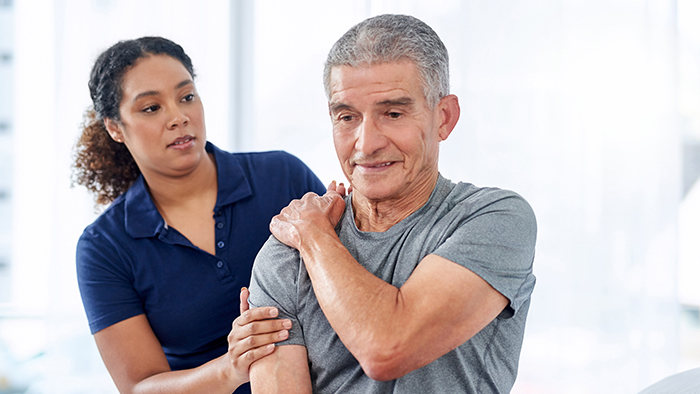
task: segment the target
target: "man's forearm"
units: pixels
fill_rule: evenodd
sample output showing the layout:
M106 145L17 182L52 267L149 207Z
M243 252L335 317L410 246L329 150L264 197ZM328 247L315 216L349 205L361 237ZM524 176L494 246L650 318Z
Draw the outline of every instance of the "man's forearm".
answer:
M359 264L342 244L335 234L323 233L319 232L313 235L305 234L305 241L300 251L314 288L317 299L328 320L342 341L370 377L382 380L384 365L404 357L404 339L401 334L408 331L400 329L404 321L402 314L405 306L399 289L378 278Z

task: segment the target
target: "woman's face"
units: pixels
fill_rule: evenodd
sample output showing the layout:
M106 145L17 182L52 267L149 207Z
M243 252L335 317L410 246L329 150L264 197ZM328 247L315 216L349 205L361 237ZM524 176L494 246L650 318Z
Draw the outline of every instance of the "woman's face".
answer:
M205 151L206 134L203 107L191 75L179 61L167 55L152 55L140 59L125 73L122 83L122 97L119 109L121 122L105 118L105 124L112 138L126 145L144 175L181 176L193 171L201 161Z

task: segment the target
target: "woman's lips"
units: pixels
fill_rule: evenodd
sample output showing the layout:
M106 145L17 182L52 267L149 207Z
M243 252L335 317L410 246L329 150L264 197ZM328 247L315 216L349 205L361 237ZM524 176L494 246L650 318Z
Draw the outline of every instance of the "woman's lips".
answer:
M187 136L180 137L176 139L170 144L167 146L172 148L181 149L186 149L190 147L194 144L195 137L189 135L185 135Z

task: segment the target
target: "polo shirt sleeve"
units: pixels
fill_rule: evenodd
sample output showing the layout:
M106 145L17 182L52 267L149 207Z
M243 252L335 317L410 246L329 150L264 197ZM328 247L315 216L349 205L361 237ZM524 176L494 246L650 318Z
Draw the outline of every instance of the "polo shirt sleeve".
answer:
M144 313L143 304L133 285L134 278L127 266L127 261L121 248L117 248L108 236L98 231L93 227L88 227L79 239L76 254L76 266L80 293L89 323L91 334L95 333L118 322Z
M271 306L277 307L279 311L279 318L291 319L292 324L288 339L277 344L279 345L300 345L305 346L302 329L298 312L299 303L298 288L301 259L297 250L286 245L277 240L274 236L270 236L256 257L253 267L251 276L249 304L251 308Z
M536 234L536 222L533 210L523 198L513 192L497 189L483 189L477 196L458 203L454 209L461 211L460 217L454 220L455 226L452 233L433 253L463 266L477 274L509 300L509 305L499 317L504 318L512 317L530 297L534 287L535 278L532 272Z

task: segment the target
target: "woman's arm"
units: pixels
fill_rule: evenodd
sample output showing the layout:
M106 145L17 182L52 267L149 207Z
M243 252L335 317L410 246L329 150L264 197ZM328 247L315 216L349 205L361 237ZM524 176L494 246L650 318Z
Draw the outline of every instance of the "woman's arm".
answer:
M248 292L245 288L241 293L241 315L232 323L232 329L228 337L229 349L226 354L194 369L178 371L171 371L163 350L152 330L145 315L139 315L122 321L95 333L94 337L103 360L120 393L193 393L230 394L240 385L249 380L249 368L251 363L274 352L275 348L274 343L286 339L288 335L287 328L292 327L289 320L270 320L277 316L276 308L267 307L248 310L247 298Z

